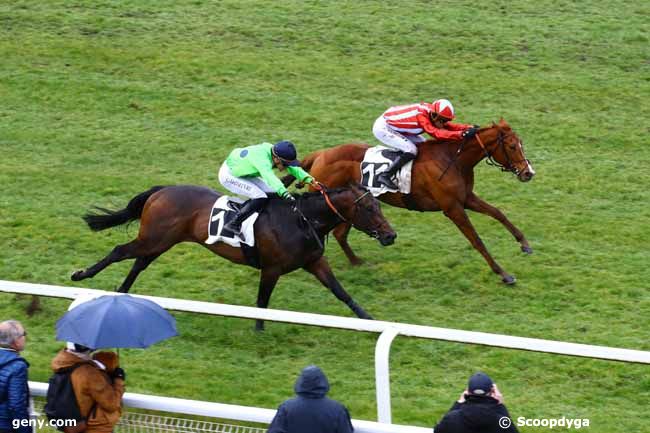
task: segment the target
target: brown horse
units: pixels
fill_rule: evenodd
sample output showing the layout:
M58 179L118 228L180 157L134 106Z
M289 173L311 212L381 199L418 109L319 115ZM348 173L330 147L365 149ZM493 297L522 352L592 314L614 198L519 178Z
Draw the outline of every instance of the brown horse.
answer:
M194 242L237 264L245 264L257 267L261 270L257 303L259 308L267 308L273 290L280 276L301 268L311 273L360 318L372 319L350 296L337 281L323 253L324 236L343 221L379 240L383 246L393 244L396 235L382 214L378 201L358 186L354 186L316 193L307 193L299 196L295 207L274 195L270 200L254 225L256 251L255 260L251 260L251 253L221 242L210 245L205 244L212 207L221 194L207 188L195 186L154 187L134 197L123 210L115 211L98 208L102 214L87 214L84 219L92 230L97 231L140 219L140 228L136 240L116 246L109 255L90 267L72 274L71 279L77 281L92 277L111 264L127 259L135 259L135 263L118 291L127 293L138 275L159 256L180 242ZM263 330L263 321L258 320L255 327L259 330Z
M493 271L501 276L503 283L512 284L517 280L502 269L490 255L469 219L465 208L491 216L503 224L521 245L521 250L529 255L532 251L523 233L510 222L500 210L481 199L473 192L474 180L474 167L486 157L487 162L515 174L522 183L531 180L535 173L530 163L525 156L521 140L502 118L499 123L480 129L476 136L463 142L453 141L428 141L419 145L419 153L413 164L411 194L391 193L382 194L379 198L390 205L420 211L441 211L456 224L475 249L481 253ZM369 145L363 144L345 144L312 153L302 160L301 166L317 179L329 187L338 187L361 180L360 164ZM351 227L347 224L342 224L334 230L334 235L352 264L359 264L360 260L354 253L346 240ZM293 179L287 175L283 180L289 184Z

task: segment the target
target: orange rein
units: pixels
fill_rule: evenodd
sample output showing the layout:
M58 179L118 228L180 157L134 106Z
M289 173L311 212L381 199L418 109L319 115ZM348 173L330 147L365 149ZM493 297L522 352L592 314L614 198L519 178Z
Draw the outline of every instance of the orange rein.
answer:
M325 186L317 182L319 192L323 195L328 206L343 222L347 222L347 220L336 208L331 201L327 192ZM367 191L355 200L355 205L365 196L371 192Z

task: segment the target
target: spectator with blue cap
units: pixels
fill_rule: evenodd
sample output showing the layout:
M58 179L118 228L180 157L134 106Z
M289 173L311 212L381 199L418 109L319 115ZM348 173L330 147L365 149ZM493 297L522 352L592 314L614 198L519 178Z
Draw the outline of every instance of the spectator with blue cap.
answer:
M277 168L281 171L286 170L301 183L310 183L316 189L321 189L313 177L300 167L295 146L292 142L286 140L271 144L266 142L243 148L235 148L222 165L219 172L219 180L224 187L235 194L250 198L239 211L237 216L227 224L226 228L235 233L241 233L241 225L251 214L262 210L268 198L268 193L276 193L282 198L294 201L295 199L288 191L282 182L273 172L273 168Z
M479 372L470 377L467 388L443 418L434 428L434 433L517 433L518 431L511 419L507 409L503 403L503 397L497 386L487 374Z

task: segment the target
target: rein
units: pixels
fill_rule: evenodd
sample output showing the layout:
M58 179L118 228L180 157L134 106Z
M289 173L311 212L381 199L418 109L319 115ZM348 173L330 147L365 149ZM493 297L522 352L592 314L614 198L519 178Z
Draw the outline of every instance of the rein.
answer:
M320 248L320 249L324 249L324 246L311 222L302 212L298 206L296 206L295 210L299 215L306 223L312 235L316 240ZM333 204L327 192L323 186L319 191L325 199L326 203L332 212L343 222L349 222L336 208ZM353 201L355 205L368 194L371 192L367 191Z
M342 220L342 222L348 222L348 220L344 217L342 215L336 208L331 201L331 200L324 187L320 191L324 198L328 206L333 212L336 216ZM355 205L367 195L371 192L368 190L356 199L355 199L354 203Z

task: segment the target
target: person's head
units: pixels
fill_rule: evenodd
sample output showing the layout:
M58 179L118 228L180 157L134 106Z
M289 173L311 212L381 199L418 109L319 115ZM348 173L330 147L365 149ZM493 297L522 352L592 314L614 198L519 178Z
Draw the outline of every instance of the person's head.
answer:
M330 388L328 380L323 371L318 366L310 365L302 370L294 386L294 391L299 395L306 398L321 398L326 395Z
M449 100L445 99L439 99L432 102L432 107L431 118L433 125L439 128L443 127L445 123L449 121L454 119L455 115L453 106Z
M469 395L480 396L490 396L492 393L494 384L491 378L487 374L480 372L478 372L471 376L468 382L467 391Z
M20 322L13 320L8 320L0 323L0 347L14 350L20 352L24 350L26 343L26 339L27 333Z
M282 171L288 166L299 166L299 162L297 160L297 152L295 146L292 142L284 140L278 142L273 145L272 150L273 161L276 167Z

